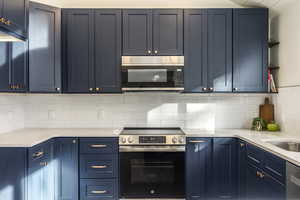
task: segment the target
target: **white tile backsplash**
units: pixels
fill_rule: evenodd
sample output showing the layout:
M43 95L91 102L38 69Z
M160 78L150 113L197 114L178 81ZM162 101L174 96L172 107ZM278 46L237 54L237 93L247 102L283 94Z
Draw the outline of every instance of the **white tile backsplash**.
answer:
M0 128L0 133L11 130L25 127L26 128L101 128L130 126L147 127L163 127L178 126L186 128L199 128L203 129L226 128L249 128L252 118L257 116L259 104L263 103L265 95L259 94L187 94L165 93L127 93L125 94L82 95L80 94L75 95L37 94L9 95L5 94L0 96L0 121L2 125Z

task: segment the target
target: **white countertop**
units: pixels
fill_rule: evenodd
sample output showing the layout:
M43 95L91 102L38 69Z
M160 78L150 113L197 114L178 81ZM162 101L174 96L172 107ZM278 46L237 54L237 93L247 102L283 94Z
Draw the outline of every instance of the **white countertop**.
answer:
M52 129L22 129L5 133L0 134L0 147L31 147L52 138L57 137L118 137L122 129L112 128L72 128L60 129L54 128ZM279 140L300 141L300 137L290 136L287 134L279 132L275 133L265 132L257 132L249 130L243 129L223 129L211 131L200 130L194 129L184 129L184 131L188 137L235 137L243 140L249 143L253 144L282 158L300 167L300 153L287 151L266 142L266 140Z

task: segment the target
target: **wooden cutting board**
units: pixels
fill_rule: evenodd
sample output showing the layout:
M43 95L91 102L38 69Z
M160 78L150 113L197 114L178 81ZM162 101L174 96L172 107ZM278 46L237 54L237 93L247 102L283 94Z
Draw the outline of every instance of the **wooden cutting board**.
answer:
M271 123L270 122L274 121L274 105L272 104L270 104L269 98L265 98L265 103L261 105L260 104L259 112L260 114L260 118L264 119L267 123Z

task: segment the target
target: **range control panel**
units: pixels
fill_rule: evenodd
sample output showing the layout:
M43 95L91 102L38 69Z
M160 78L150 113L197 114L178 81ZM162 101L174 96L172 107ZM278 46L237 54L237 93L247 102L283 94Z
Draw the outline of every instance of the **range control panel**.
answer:
M157 143L161 144L165 144L166 142L166 136L139 136L139 143L142 144L147 144L149 143L152 144L154 143L159 144Z
M186 139L184 135L168 135L164 136L146 135L148 136L142 135L120 135L119 140L119 145L182 145L186 144Z

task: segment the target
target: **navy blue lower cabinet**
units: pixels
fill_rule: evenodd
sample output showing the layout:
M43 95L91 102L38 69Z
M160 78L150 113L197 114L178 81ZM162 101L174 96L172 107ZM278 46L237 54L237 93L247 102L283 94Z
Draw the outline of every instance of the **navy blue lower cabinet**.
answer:
M80 189L81 193L80 196L80 200L100 200L98 199L105 200L117 200L118 198L118 181L114 179L81 179L80 184Z
M237 159L237 139L233 138L214 138L213 145L213 179L212 177L213 183L213 187L211 187L210 198L215 200L222 199L237 199L237 182L238 178Z
M249 200L263 200L263 185L260 176L261 171L256 167L250 164L248 164L247 167L246 186L246 199Z
M53 160L53 140L51 140L38 145L33 147L29 148L28 153L29 151L28 158L28 174L27 178L28 184L28 200L53 200L55 196L55 188L54 190L55 182L55 178L54 169L55 163Z
M186 155L186 199L189 200L207 199L208 189L210 186L211 176L212 170L211 172L212 160L212 138L198 138L187 138Z
M54 160L56 176L55 186L57 190L55 194L56 197L55 200L78 200L79 198L78 163L78 138L56 138L54 145Z
M0 148L0 161L1 159L0 166L0 200L26 200L26 180L27 152L26 148Z

